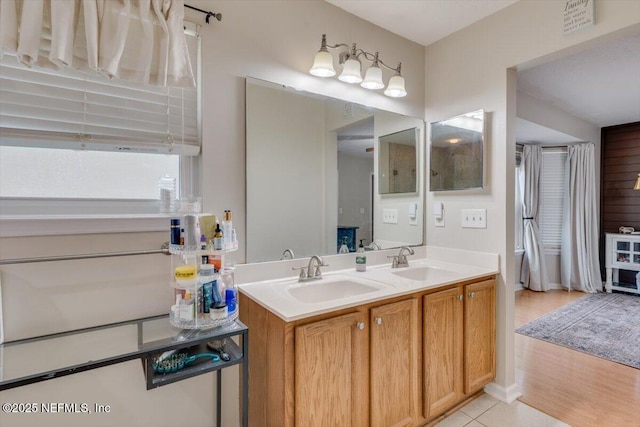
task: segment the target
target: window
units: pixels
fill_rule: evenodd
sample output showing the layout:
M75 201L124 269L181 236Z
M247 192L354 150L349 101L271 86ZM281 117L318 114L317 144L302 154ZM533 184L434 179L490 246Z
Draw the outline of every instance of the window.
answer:
M562 229L564 205L565 186L565 175L567 154L566 149L546 148L543 151L542 166L540 180L541 181L539 225L542 241L546 250L559 250L561 246Z
M182 184L181 189L191 194L195 189L184 187L196 181L194 163L186 157L199 155L200 145L198 110L199 89L143 86L73 70L52 70L40 68L24 68L14 56L5 55L0 62L0 189L1 215L11 215L53 213L75 214L106 213L158 213L158 180L164 173L176 177ZM199 39L194 25L189 25L187 40L194 73L199 74Z
M539 213L538 218L542 242L547 252L554 252L560 250L564 205L566 160L567 156L565 148L543 148L543 155L540 179L541 186L540 191ZM520 164L522 148L519 144L516 149L515 218L515 246L516 250L524 249L523 243L522 198L520 182Z
M515 250L524 250L523 241L523 230L522 197L520 185L520 165L516 166L515 181Z

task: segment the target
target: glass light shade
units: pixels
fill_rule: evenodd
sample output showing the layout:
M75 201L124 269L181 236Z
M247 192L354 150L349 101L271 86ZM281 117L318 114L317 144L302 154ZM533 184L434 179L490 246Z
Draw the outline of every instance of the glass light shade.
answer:
M384 94L390 97L403 97L407 95L405 88L405 83L404 78L400 75L393 75L390 80L387 87L384 92Z
M320 51L316 54L313 65L310 70L310 74L320 77L330 77L335 76L336 72L333 66L333 57L329 52L325 51Z
M365 74L364 80L360 85L365 88L374 90L383 88L384 84L382 80L382 72L380 68L372 65L368 69Z
M634 187L634 190L640 190L640 174L638 174L637 180Z
M361 69L361 65L359 61L354 59L349 59L344 62L343 67L343 71L339 77L339 81L340 80L347 83L358 83L362 82Z

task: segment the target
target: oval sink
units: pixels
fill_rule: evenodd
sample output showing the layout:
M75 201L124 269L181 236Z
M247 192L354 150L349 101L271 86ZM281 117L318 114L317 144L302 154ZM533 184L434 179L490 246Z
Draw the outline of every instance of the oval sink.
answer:
M460 277L460 274L450 271L432 267L419 267L415 268L410 268L405 270L393 272L391 273L407 279L419 281L443 281L454 280Z
M346 279L327 282L320 280L316 282L308 282L289 287L288 291L291 296L301 302L308 303L315 303L333 300L374 292L382 289L382 286L376 286L362 283Z

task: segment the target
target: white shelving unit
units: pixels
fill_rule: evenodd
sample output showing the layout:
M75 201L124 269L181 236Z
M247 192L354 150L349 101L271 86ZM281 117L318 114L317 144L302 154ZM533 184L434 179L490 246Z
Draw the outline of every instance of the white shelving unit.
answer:
M626 270L640 272L640 235L634 234L624 234L606 233L606 247L605 260L606 276L605 289L610 294L614 290L628 292L636 294L640 294L640 288L635 282L623 284L619 282L619 270Z
M208 307L205 310L202 285L199 279L203 257L210 259L218 259L220 272L225 266L224 255L237 251L237 242L234 247L222 250L202 249L195 245L186 246L182 245L170 244L169 249L172 259L172 273L171 286L184 295L189 294L189 299L193 298L193 302L186 317L179 313L170 313L169 322L175 327L182 329L206 329L228 325L238 319L239 311L237 301L234 309L228 312L224 318L211 318L212 309ZM175 275L176 268L185 267L194 272L192 278L178 280ZM207 278L216 281L220 287L220 275L217 273ZM222 300L225 300L224 290L220 289Z

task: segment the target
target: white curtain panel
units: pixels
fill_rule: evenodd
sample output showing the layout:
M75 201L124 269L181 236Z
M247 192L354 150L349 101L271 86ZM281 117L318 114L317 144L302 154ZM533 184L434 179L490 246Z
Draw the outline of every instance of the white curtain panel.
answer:
M595 148L593 143L568 146L566 177L567 190L565 192L561 255L561 284L569 289L574 289L590 293L602 291L602 282L600 272L598 238L598 226L595 173Z
M520 281L526 287L535 291L547 291L549 287L547 269L544 254L544 248L542 243L538 226L538 213L541 165L542 165L542 150L540 146L524 145L523 150L520 171L519 183L523 202L523 240L524 252Z
M24 65L48 68L69 68L100 73L109 77L153 86L195 87L195 81L189 56L183 28L184 0L0 0L0 54L15 54Z

